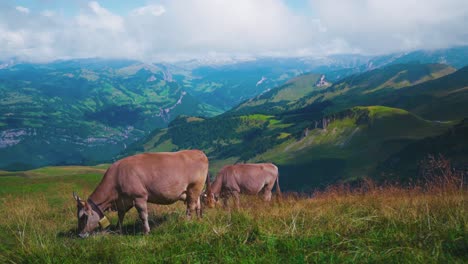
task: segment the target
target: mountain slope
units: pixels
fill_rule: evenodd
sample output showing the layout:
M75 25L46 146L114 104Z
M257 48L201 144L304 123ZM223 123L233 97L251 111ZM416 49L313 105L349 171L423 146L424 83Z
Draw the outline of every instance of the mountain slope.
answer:
M458 46L460 47L446 48L448 49L425 50L420 50L407 53L391 55L389 56L380 56L380 58L375 60L373 64L378 65L378 61L389 61L393 64L402 64L418 62L421 63L437 63L450 65L458 69L468 66L468 46Z
M319 127L315 128L312 122L308 127L307 134L300 139L291 139L255 157L252 161L275 161L282 169L282 174L288 175L288 179L282 183L282 187L295 190L326 185L339 180L347 181L371 175L377 164L409 143L426 137L440 134L450 127L450 124L446 124L424 120L404 110L379 106L371 106L369 107L356 107L334 116L328 118L328 124L325 129Z
M448 75L456 71L455 69L449 66L441 64L420 64L400 64L392 65L366 72L362 74L358 74L345 78L331 85L325 80L319 83L317 74L312 74L304 75L290 81L284 85L271 90L240 104L228 113L233 115L249 113L277 114L281 112L322 112L328 114L338 112L351 107L359 105L385 105L383 99L399 90L405 90L409 87Z
M295 101L309 94L314 91L319 91L327 88L330 84L325 80L325 76L320 74L307 74L296 77L290 80L283 85L265 92L253 98L242 103L228 112L231 113L237 114L248 113L260 113L267 114L278 113L290 108Z
M416 179L419 175L419 162L431 155L436 157L441 154L446 158L451 161L453 167L466 172L468 169L468 119L464 119L442 135L425 138L411 143L406 146L380 163L375 169L374 176L382 180L401 182L410 179Z
M375 100L382 104L406 109L427 118L434 120L459 120L468 117L468 67L465 67L452 74L430 81L413 86L404 91L398 91L394 93L389 93L380 95Z
M314 92L298 101L295 108L305 107L314 103L329 102L330 105L325 112L332 113L357 105L368 105L381 104L376 102L375 98L382 95L392 94L397 90L403 90L413 85L436 79L451 73L455 72L455 69L449 66L440 64L399 64L388 66L357 75L350 76L334 84L326 90Z

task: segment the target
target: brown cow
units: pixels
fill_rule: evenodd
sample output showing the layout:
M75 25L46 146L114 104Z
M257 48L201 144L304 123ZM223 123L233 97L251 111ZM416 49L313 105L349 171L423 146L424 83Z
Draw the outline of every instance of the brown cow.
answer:
M87 237L98 225L104 228L108 226L109 222L103 213L110 209L117 210L119 219L118 226L122 226L124 215L130 209L135 206L144 225L144 234L149 233L150 229L148 221L147 202L159 204L172 204L179 200L186 201L187 207L186 213L189 218L192 211L196 210L197 216L201 217L201 210L200 197L208 172L208 159L202 151L196 150L187 150L171 153L147 153L131 156L120 160L111 165L98 186L85 202L74 194L78 208L78 229L80 237Z
M207 189L204 195L204 202L208 207L213 208L219 196L223 199L224 206L227 207L229 197L234 196L236 205L236 207L239 207L239 197L241 193L253 195L263 192L263 201L271 201L273 187L276 181L276 190L279 196L280 194L278 167L271 163L260 163L258 164L242 164L230 165L223 167L212 184L210 182L207 178Z

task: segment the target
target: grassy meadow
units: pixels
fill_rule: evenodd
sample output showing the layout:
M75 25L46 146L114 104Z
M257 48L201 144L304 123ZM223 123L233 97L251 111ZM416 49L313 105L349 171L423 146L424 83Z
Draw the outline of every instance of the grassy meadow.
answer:
M0 263L140 263L144 262L165 263L468 263L468 218L467 203L468 193L459 181L443 181L419 187L404 188L392 186L378 187L371 182L352 190L344 186L336 186L313 194L311 198L285 194L281 202L266 204L254 197L242 197L242 209L228 211L221 208L205 210L204 219L187 221L183 202L168 206L150 205L150 224L152 229L150 235L142 235L142 227L134 208L125 217L123 234L118 234L112 229L108 232L100 232L86 239L79 239L74 232L77 226L75 202L72 197L72 191L77 191L84 199L94 190L103 174L89 170L76 175L72 170L48 168L44 173L49 175L16 176L9 174L0 177ZM107 212L108 217L114 225L117 221L117 213Z

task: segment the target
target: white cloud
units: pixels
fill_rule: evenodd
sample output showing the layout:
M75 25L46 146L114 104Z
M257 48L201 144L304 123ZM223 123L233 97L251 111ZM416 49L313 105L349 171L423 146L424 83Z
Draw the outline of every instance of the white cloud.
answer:
M30 12L31 11L27 8L22 6L16 6L16 10L20 12L25 14L29 14Z
M147 61L184 59L209 56L222 57L248 57L261 55L280 56L299 56L357 52L368 53L382 53L413 49L446 47L455 45L468 44L468 34L465 28L468 23L468 3L464 0L320 0L310 0L310 10L299 11L288 8L287 0L238 0L234 2L225 0L154 0L151 4L128 10L128 14L117 14L94 0L82 6L74 15L66 16L56 10L47 10L37 13L17 7L0 4L0 59L14 56L34 60L45 60L74 57L118 57L133 58ZM29 16L17 16L18 12L26 12Z
M146 5L148 6L143 6L132 10L131 14L134 15L140 16L147 15L159 16L165 13L166 11L166 9L161 5Z
M76 17L76 20L80 29L84 29L99 30L99 29L115 31L123 31L124 27L124 19L121 17L100 6L98 2L93 1L88 3L88 9L85 10Z
M168 53L176 54L187 53L195 53L195 54L212 52L223 53L254 53L285 52L308 45L314 40L314 33L319 31L318 25L312 19L293 14L281 0L239 0L235 2L228 1L208 0L186 1L176 0L164 2L165 14L156 18L152 17L131 17L127 19L127 28L138 41L144 45L149 54Z
M465 28L468 23L468 2L464 0L394 0L390 1L374 0L311 0L311 4L321 21L326 27L330 37L340 38L351 46L358 47L364 52L377 53L389 51L425 48L435 48L467 43L468 39Z

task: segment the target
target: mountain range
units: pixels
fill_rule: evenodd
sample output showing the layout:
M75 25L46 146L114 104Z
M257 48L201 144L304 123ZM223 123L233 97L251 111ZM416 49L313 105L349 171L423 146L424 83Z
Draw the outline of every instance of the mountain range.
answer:
M390 166L391 162L407 155L430 137L442 142L453 140L447 130L460 131L467 114L467 81L468 47L459 47L450 49L375 56L342 55L307 58L258 58L225 64L192 61L173 63L147 63L131 60L80 59L57 61L43 64L8 61L0 64L0 168L10 170L22 170L48 165L71 164L94 164L112 161L120 157L144 151L170 151L189 148L202 148L210 158L213 173L226 163L268 161L277 163L285 179L282 184L286 189L305 190L340 180L350 181L364 176L379 177L396 173L408 178L414 166ZM460 165L467 160L461 155L452 155ZM454 153L466 153L466 145L462 144L462 150ZM440 147L437 152L444 153L444 148Z

